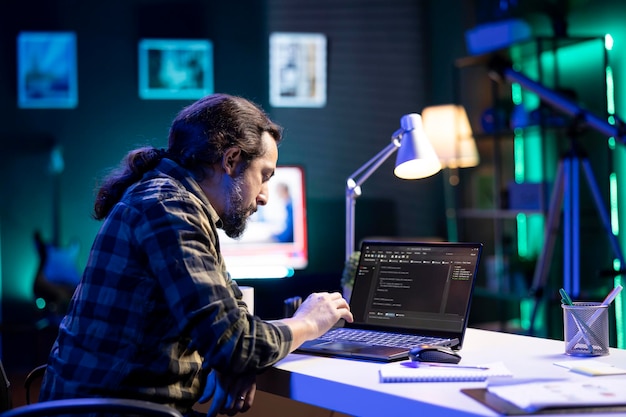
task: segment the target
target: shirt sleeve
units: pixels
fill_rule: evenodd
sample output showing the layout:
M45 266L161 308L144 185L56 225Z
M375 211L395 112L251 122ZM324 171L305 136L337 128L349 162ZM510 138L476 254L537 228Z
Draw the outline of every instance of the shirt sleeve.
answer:
M204 368L216 369L221 372L239 373L256 372L274 364L289 353L293 335L286 325L278 323L268 323L250 314L241 300L241 293L234 282L228 276L224 262L219 250L219 242L215 223L212 219L212 210L190 192L183 199L179 195L163 196L156 202L144 208L134 229L134 238L149 260L149 265L162 290L167 304L177 324L181 338L189 337L191 349L197 350L204 359Z

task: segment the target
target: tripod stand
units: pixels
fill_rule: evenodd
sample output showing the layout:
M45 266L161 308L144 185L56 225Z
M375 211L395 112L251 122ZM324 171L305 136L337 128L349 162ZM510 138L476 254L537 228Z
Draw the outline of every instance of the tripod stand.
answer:
M536 265L532 286L535 303L530 322L529 334L533 334L538 305L546 285L549 262L552 256L557 231L559 227L559 216L565 196L567 204L564 210L565 228L564 235L564 288L569 289L574 288L573 296L578 295L580 274L578 264L580 248L579 223L579 168L582 166L598 212L608 236L615 255L619 260L621 270L625 267L624 258L617 239L612 231L608 214L602 203L600 193L587 158L573 145L571 151L564 156L560 162L549 208L544 243L544 248ZM605 118L601 118L582 108L567 98L520 73L512 68L512 63L500 56L494 55L489 62L490 76L498 81L504 80L517 83L522 87L535 93L545 102L557 110L574 118L577 127L583 124L608 137L612 137L622 143L626 143L626 125L618 118L614 116L614 125L609 124ZM564 191L567 185L568 192L566 196Z
M532 284L531 292L534 296L535 302L530 321L529 333L533 335L535 331L535 323L540 302L544 295L544 291L547 283L549 269L559 228L561 210L563 209L563 288L573 296L578 296L580 291L580 168L582 168L597 211L610 243L615 257L619 260L621 267L625 267L624 258L617 238L612 231L609 214L603 204L601 195L587 156L580 149L571 137L571 147L560 159L550 202L544 236L544 248L537 262Z

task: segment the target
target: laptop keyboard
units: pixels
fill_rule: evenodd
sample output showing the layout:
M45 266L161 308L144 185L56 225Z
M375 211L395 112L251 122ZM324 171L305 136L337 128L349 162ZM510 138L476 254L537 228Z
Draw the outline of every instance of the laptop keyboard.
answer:
M409 349L420 344L442 344L442 339L438 338L423 336L367 330L344 328L333 328L320 337L321 339L338 342L338 341L347 342L345 341L365 343L375 345L405 348Z

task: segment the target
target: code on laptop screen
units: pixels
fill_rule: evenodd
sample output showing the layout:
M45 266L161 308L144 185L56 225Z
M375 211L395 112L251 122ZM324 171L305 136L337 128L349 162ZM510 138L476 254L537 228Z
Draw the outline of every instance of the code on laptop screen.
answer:
M415 329L461 331L466 323L480 252L480 244L415 244L378 243L372 244L365 242L362 247L361 256L354 287L351 307L356 319L365 323L379 326L385 325Z

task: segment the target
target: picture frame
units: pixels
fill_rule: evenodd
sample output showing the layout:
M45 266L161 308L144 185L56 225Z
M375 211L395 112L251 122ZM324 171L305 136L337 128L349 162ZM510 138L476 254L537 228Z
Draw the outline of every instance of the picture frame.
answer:
M199 39L141 39L138 46L139 94L140 99L198 99L214 92L213 47L211 40Z
M270 34L270 104L274 107L307 107L320 108L326 105L327 40L325 35L314 33L295 33L278 32Z
M77 57L76 50L76 34L72 32L44 32L24 31L17 34L17 64L18 108L75 108L78 104Z

